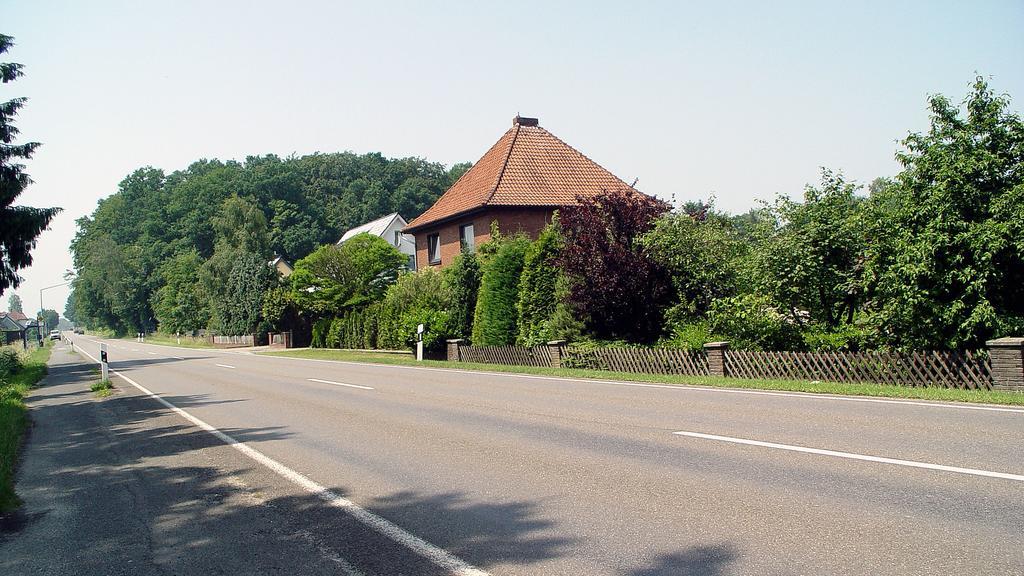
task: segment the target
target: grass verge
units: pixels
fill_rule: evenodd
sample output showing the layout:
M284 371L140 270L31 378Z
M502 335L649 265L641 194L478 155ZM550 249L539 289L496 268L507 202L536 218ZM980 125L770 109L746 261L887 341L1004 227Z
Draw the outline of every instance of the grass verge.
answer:
M28 423L27 407L24 403L24 398L32 387L47 374L47 364L53 345L48 341L43 348L37 348L32 351L19 371L0 380L0 513L17 507L19 501L13 489L14 468L23 433Z
M95 393L97 397L103 398L112 395L114 387L109 379L92 383L90 386L90 390Z
M943 388L920 388L873 384L857 384L811 381L779 380L752 380L735 378L642 374L592 370L499 365L463 362L429 361L418 362L410 355L325 349L298 349L294 350L259 353L264 355L396 365L416 366L574 378L656 383L661 384L766 390L858 396L978 403L1024 406L1024 394L1000 391L947 389Z
M174 335L170 335L157 333L146 334L145 343L150 344L169 345L190 348L204 348L208 349L212 347L205 338L195 338L188 336L180 338L180 343ZM135 341L134 336L127 336L120 339L128 341Z

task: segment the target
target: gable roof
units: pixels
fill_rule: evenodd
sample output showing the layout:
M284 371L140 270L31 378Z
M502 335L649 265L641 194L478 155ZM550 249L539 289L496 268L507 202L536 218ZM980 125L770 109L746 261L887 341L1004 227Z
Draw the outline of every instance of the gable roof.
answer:
M24 326L18 322L10 315L8 313L0 312L0 332L19 332L24 330Z
M351 238L362 233L369 233L376 236L381 237L396 218L399 222L399 227L406 227L406 221L396 212L351 229L345 232L337 243L339 245Z
M16 311L10 311L5 313L12 319L24 325L29 319L24 313Z
M555 207L575 204L577 196L594 196L603 192L632 187L540 126L536 118L523 118L516 116L510 129L447 191L429 209L409 223L403 231L410 232L427 225L487 206L524 206Z

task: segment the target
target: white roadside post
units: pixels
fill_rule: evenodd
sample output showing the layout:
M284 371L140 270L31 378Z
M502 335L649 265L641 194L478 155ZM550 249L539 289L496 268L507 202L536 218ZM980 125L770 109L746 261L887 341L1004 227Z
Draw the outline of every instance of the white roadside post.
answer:
M108 370L107 343L101 343L100 346L101 378L104 382L105 381L109 380Z
M417 361L423 361L423 334L425 329L423 324L419 324L417 330L416 355Z

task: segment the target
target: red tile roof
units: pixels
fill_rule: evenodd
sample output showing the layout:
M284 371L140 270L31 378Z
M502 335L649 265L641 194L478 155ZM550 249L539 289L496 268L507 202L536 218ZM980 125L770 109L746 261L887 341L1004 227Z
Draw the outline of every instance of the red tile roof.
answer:
M586 197L630 186L593 161L538 125L536 120L516 116L511 128L446 192L429 209L409 223L403 230L407 232L486 206L537 206L554 207L575 204L577 195Z

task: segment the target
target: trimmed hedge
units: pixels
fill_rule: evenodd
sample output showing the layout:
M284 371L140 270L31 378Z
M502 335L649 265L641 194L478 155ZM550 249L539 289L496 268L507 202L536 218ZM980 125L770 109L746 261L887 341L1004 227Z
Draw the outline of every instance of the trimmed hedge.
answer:
M541 233L536 241L531 243L525 253L517 304L518 320L518 335L516 341L518 345L531 346L544 343L555 338L550 325L558 303L556 292L556 285L560 274L555 261L561 249L561 237L555 225L549 225Z
M479 346L488 346L514 344L517 336L517 306L520 278L523 268L525 255L531 241L525 237L517 236L503 241L497 251L485 266L474 316L472 335L473 344Z
M444 287L451 294L450 321L450 335L454 338L470 339L472 335L473 320L478 296L482 273L479 259L475 253L465 252L456 257L452 264L442 272Z

